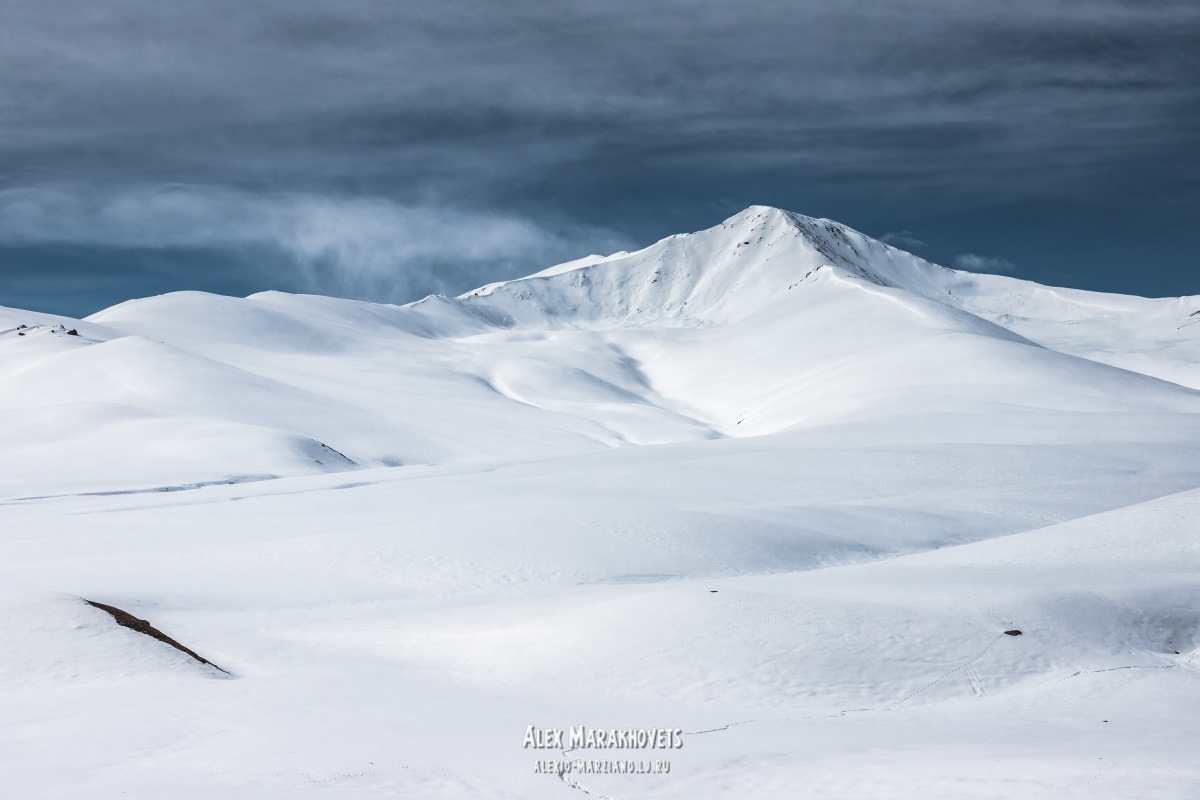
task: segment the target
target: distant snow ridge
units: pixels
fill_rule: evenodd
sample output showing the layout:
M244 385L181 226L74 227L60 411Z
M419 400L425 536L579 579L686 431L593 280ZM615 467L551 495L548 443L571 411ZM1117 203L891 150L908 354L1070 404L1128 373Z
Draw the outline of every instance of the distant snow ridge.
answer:
M638 252L591 257L456 297L433 296L405 307L271 292L238 299L190 291L126 302L81 321L0 308L0 797L199 797L326 797L564 797L564 783L598 797L792 797L965 797L1194 798L1199 781L1200 549L1200 297L1156 300L1075 291L941 268L831 222L756 206L702 233L671 237ZM671 760L670 774L555 773L537 766L564 753L518 747L527 725L682 729L684 749L576 749L569 759Z
M844 276L860 279L880 286L909 288L933 286L951 272L829 220L812 218L774 208L755 206L713 228L693 234L672 236L636 253L623 253L603 259L591 258L547 270L522 279L483 287L460 297L473 305L500 309L520 323L530 323L545 317L581 324L595 323L628 324L629 320L711 324L741 319L825 266L835 268Z
M164 487L370 467L552 457L596 448L704 440L923 414L951 414L982 419L1005 413L1197 411L1200 397L1200 297L1154 300L1046 287L1022 280L946 269L829 220L756 205L708 230L667 238L637 252L592 256L452 298L435 295L404 307L270 292L239 299L188 291L122 303L81 321L15 310L0 310L0 443L21 467L7 475L0 497Z
M1154 299L1050 287L1010 277L948 269L867 236L837 222L764 206L753 206L717 226L697 233L671 236L641 251L585 259L551 268L522 279L486 286L461 296L461 300L515 324L567 324L579 326L622 326L642 324L701 325L737 321L778 300L785 292L823 280L860 281L926 298L995 324L1046 347L1195 388L1200 387L1200 296Z

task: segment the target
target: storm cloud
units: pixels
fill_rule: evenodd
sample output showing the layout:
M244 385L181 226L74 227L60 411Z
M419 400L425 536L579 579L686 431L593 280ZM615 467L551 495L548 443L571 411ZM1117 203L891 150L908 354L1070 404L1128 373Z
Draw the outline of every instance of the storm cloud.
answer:
M949 264L957 253L999 252L1021 264L1023 277L1050 275L1093 288L1160 293L1197 292L1195 256L1185 242L1200 220L1200 7L1194 2L817 2L495 3L469 2L208 2L201 4L2 0L0 34L0 290L34 302L35 275L58 271L77 287L76 306L99 306L138 286L136 264L156 258L147 292L200 285L234 293L276 287L402 301L428 291L457 291L597 250L643 244L668 233L704 227L753 202L841 220L868 233L898 232L929 245L921 254Z

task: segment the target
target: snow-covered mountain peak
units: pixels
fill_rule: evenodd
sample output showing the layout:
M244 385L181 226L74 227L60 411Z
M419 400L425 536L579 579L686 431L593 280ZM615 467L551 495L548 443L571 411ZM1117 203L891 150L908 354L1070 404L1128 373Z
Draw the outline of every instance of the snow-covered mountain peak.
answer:
M848 279L882 286L914 289L925 296L945 294L937 278L954 273L870 238L832 220L814 218L768 206L752 206L717 225L695 233L670 236L637 252L586 258L553 267L522 279L484 286L458 298L472 308L485 308L516 324L620 325L639 324L713 324L741 319L782 298L805 281L823 279L817 271L829 266L831 279Z
M322 445L358 465L426 464L573 452L586 448L739 437L902 413L955 413L1001 406L1110 413L1128 409L1193 410L1200 396L1182 386L1200 387L1200 299L1149 300L1046 287L1012 278L946 270L832 221L756 205L704 231L669 237L637 252L588 257L453 298L436 295L404 306L268 292L241 299L188 291L123 303L81 321L0 308L0 409L7 412L0 445L26 453L30 487L56 481L63 458L33 435L40 430L62 442L61 452L92 452L96 459L79 463L80 475L106 475L108 452L121 452L141 465L134 481L192 481L267 474L305 474L343 467ZM203 462L165 461L158 454L166 441ZM136 454L126 442L147 442Z
M749 231L741 246L750 246L780 236L797 240L794 245L798 249L815 251L825 264L856 277L879 285L905 289L929 296L939 297L946 294L945 284L960 273L943 267L866 235L835 220L811 217L798 213L768 206L753 206L721 223L721 229L738 232Z

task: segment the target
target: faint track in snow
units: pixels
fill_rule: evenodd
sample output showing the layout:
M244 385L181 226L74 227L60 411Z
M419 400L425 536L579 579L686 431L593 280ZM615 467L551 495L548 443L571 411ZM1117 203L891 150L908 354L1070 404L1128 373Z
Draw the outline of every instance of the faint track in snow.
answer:
M966 671L975 695L981 698L986 696L986 689L982 680L972 666L981 659L1000 641L1007 635L1002 632L994 639L977 655L902 698L878 705L866 707L842 709L830 714L823 714L793 717L774 718L765 720L751 719L734 722L715 728L698 731L684 731L685 735L698 735L726 731L733 727L758 722L786 722L836 718L850 714L893 709L931 688L957 672Z
M973 664L967 666L965 672L970 682L973 693L978 697L982 698L987 695L986 685Z
M969 668L985 656L1006 634L1001 633L978 654L973 658L948 671L924 686L901 699L884 705L882 708L894 707L902 704L931 688L952 675ZM974 689L974 680L972 684Z
M570 788L581 792L590 796L596 797L600 800L615 800L617 799L607 795L600 794L592 790L570 777L567 770L560 770L557 775L562 782ZM561 751L564 760L570 760L570 755L576 748L569 748Z
M684 735L700 735L726 731L736 726L764 722L793 722L836 718L849 714L894 709L959 671L965 671L971 681L972 689L977 697L984 698L987 694L982 680L974 668L974 664L984 657L1006 634L1001 633L976 656L901 699L870 707L843 709L831 714L825 714L765 719L751 719L734 722L714 728L696 731L685 731ZM1079 670L1069 675L1042 685L1042 687L1051 686L1080 676L1119 671L1144 669L1167 670L1190 665L1199 653L1200 649L1192 652L1186 660L1179 663L1160 665L1130 665L1093 670ZM1167 765L1157 764L1183 780L1193 783L1200 783L1180 775Z
M1146 756L1141 756L1142 759L1166 770L1178 778L1188 783L1196 784L1200 784L1200 781L1189 778L1182 775L1176 770L1168 765L1154 760Z
M600 794L584 786L574 779L569 777L566 771L561 771L558 775L561 781L567 786L590 796L596 797L600 800L615 800L617 799L607 795Z

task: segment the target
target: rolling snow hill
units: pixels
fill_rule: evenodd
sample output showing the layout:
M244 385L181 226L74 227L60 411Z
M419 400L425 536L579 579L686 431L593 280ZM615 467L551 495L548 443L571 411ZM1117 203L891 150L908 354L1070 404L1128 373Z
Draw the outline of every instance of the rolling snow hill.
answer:
M967 797L1191 797L1198 781L1200 556L1194 532L1200 494L1200 297L1154 300L1069 290L942 268L829 221L756 206L707 231L668 238L638 252L581 259L520 279L400 306L274 293L235 298L188 292L130 301L81 320L0 308L0 794L45 797L462 797ZM521 747L525 726L682 727L670 775L535 775L534 761L565 756ZM232 678L125 627L81 597L131 611L229 671ZM587 758L662 758L662 753L606 751Z
M636 253L581 260L524 279L486 286L459 298L433 297L402 307L270 292L242 299L188 292L130 301L76 322L8 309L0 320L0 403L10 432L5 440L22 465L0 487L9 496L93 488L111 490L313 473L354 468L548 456L626 444L653 444L770 433L839 421L924 413L972 413L1019 409L1085 412L1196 411L1200 381L1200 298L1161 301L1052 289L1021 281L946 270L830 222L756 206L708 231L669 238Z

